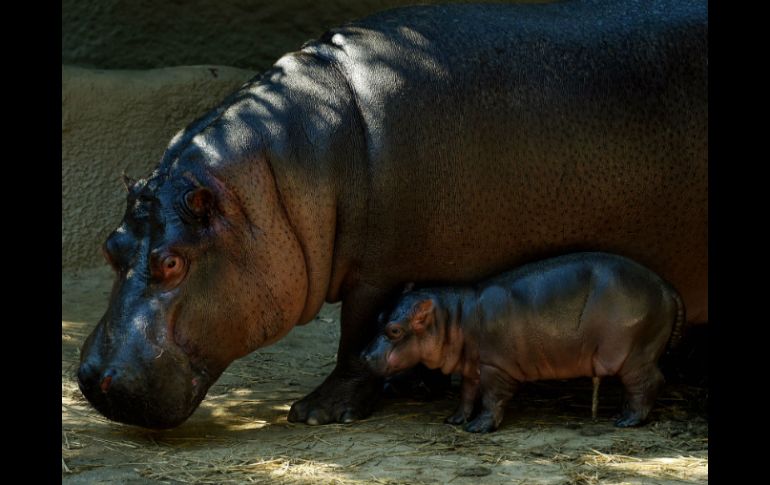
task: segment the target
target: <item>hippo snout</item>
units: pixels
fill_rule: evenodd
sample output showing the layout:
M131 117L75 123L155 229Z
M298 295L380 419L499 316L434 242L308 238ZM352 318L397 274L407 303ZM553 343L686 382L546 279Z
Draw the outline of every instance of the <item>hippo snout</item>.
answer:
M137 371L129 367L120 367L114 364L99 368L85 361L79 368L77 377L80 389L88 401L101 413L109 419L123 423L157 429L165 429L177 426L187 419L197 406L203 396L200 392L199 377L183 369L176 375L169 372L157 372L140 378Z
M81 362L77 372L77 379L81 392L93 407L109 419L127 424L157 429L168 429L179 425L189 417L203 398L213 379L201 370L196 370L180 349L143 343L137 340L129 341L120 346L111 345L101 328L97 328L92 337L87 340L81 351Z
M379 357L373 353L367 350L366 350L361 353L361 358L372 371L379 373L378 367L378 363Z

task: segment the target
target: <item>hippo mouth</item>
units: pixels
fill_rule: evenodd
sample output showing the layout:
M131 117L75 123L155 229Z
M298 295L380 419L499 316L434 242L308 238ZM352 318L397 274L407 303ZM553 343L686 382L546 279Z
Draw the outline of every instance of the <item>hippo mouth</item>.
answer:
M95 391L86 389L83 384L79 384L81 390L93 407L104 416L113 421L153 429L170 429L178 426L191 416L205 396L212 381L203 374L195 373L190 380L190 385L182 400L177 401L169 394L163 395L159 397L150 393L139 395L116 389L103 390L99 389Z
M393 350L389 350L382 358L383 365L371 367L375 374L381 377L392 377L407 370L407 368L396 364L397 358L393 356Z
M384 359L385 364L383 370L382 375L388 377L389 377L402 371L406 369L401 368L393 362L397 360L393 355L393 350L390 350L385 354Z
M212 384L217 381L222 372L215 373L209 372L204 366L197 366L191 363L191 369L192 375L190 379L190 383L192 387L192 391L189 403L190 408L194 411L205 397Z
M139 400L131 400L129 405L126 401L118 402L105 396L89 396L89 401L94 408L105 417L112 421L130 425L139 426L144 428L161 430L174 428L183 423L192 413L197 408L194 406L188 406L188 412L175 412L171 413L153 412L151 406Z

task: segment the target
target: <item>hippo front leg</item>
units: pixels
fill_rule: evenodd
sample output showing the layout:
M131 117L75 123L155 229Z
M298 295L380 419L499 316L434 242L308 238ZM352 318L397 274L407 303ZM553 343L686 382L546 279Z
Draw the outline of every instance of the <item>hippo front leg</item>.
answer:
M341 314L341 339L337 354L337 363L335 368L322 384L309 394L292 405L288 417L289 422L305 422L310 425L316 425L336 422L347 423L368 417L381 394L383 379L373 374L360 355L365 346L374 336L376 329L374 323L377 309L385 303L389 292L371 285L359 284L348 292L343 299Z
M466 424L464 428L467 432L480 433L492 432L497 429L503 418L505 407L517 389L519 384L505 372L495 366L480 365L480 390L482 398L482 409L475 419Z
M462 378L461 389L461 400L454 414L446 418L445 422L449 424L457 425L465 423L470 419L479 393L479 377L464 377Z

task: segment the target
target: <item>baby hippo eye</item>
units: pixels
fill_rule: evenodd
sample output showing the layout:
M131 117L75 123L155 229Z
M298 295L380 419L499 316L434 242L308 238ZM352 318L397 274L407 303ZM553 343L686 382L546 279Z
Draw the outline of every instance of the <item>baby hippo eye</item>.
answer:
M403 329L398 325L391 324L386 327L386 334L389 339L394 340L401 338L403 335Z

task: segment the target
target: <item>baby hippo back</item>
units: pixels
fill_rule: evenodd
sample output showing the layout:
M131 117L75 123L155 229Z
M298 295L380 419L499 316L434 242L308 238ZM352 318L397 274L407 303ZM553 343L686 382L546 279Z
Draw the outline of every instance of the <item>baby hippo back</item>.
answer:
M675 290L652 271L626 258L604 253L577 253L528 265L489 280L479 289L478 306L479 326L474 337L478 344L480 364L492 365L505 371L517 381L527 381L592 376L616 375L625 366L657 361L665 349L675 323L683 312L679 298Z

